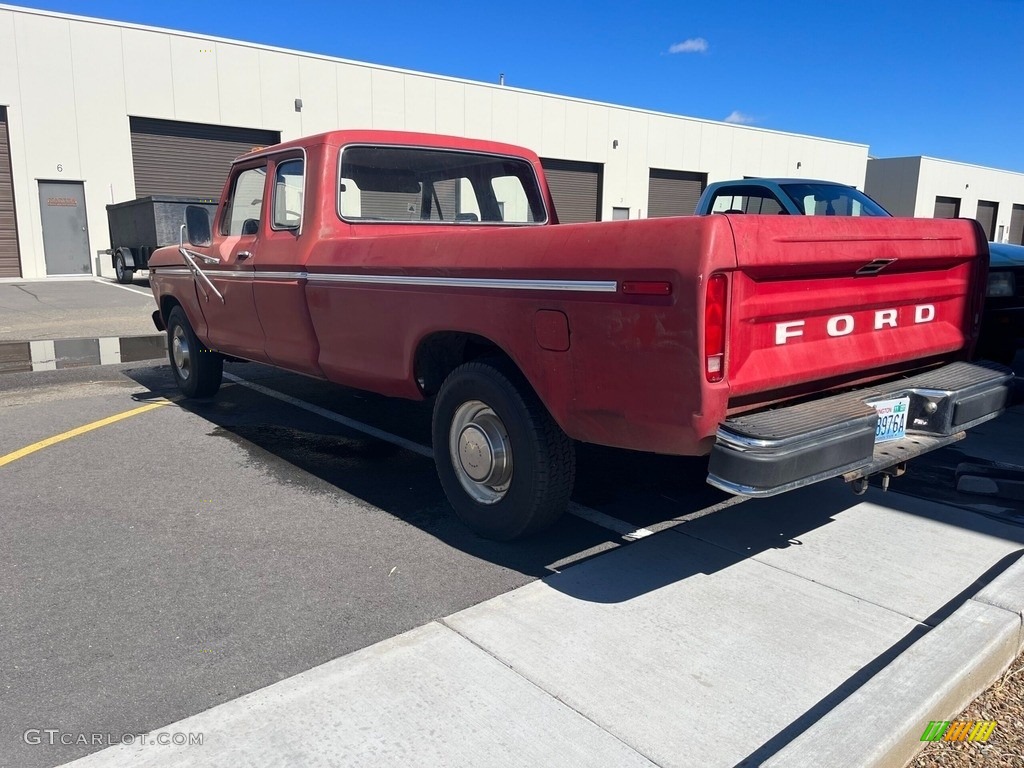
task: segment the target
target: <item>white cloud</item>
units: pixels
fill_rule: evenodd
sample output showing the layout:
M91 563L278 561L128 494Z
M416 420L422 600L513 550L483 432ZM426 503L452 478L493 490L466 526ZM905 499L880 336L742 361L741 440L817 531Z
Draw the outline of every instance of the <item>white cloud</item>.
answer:
M706 53L709 47L708 42L703 38L697 37L688 39L670 46L669 53L673 54L684 53Z
M729 123L743 125L747 125L755 123L757 119L752 116L743 113L737 110L733 110L728 116L724 118L724 122Z

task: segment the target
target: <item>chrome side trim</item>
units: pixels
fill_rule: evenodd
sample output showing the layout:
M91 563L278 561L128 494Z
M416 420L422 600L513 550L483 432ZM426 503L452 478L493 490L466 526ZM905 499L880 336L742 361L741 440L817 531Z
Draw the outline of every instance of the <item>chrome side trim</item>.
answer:
M189 269L182 267L150 267L151 272L163 275L189 275L192 273Z
M508 290L537 290L612 293L617 291L618 285L616 281L585 281L500 278L470 278L388 275L330 274L316 273L308 275L308 279L313 282L425 286L436 287L506 289Z
M270 280L304 280L308 278L308 273L304 272L285 272L263 271L258 271L254 273L255 278Z
M393 275L334 274L298 272L247 270L217 270L202 274L211 278L281 280L308 280L315 283L372 284L437 287L472 288L516 290L536 290L597 293L615 293L619 287L617 281L585 281L501 278L469 278ZM159 274L188 274L188 269L158 267Z

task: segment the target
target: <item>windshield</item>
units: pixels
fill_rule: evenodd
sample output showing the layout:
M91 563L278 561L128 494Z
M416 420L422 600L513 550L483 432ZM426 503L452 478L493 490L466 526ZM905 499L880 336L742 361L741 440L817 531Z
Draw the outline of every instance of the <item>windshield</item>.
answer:
M782 189L789 197L800 212L805 215L846 216L872 216L889 217L889 213L877 203L867 196L854 188L837 184L811 183L790 183L780 185Z

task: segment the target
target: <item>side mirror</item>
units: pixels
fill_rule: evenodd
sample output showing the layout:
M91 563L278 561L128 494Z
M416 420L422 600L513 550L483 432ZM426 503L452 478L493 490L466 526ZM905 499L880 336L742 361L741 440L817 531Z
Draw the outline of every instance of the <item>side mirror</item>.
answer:
M190 205L185 207L185 222L187 230L188 240L193 246L209 246L212 242L211 224L208 210L202 206Z

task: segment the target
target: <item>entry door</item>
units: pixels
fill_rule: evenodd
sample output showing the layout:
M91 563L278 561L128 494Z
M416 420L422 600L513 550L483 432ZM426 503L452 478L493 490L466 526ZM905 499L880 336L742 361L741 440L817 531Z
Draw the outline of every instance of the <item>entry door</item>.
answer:
M91 274L88 234L83 182L48 182L40 181L39 186L44 252L47 275L62 275Z

